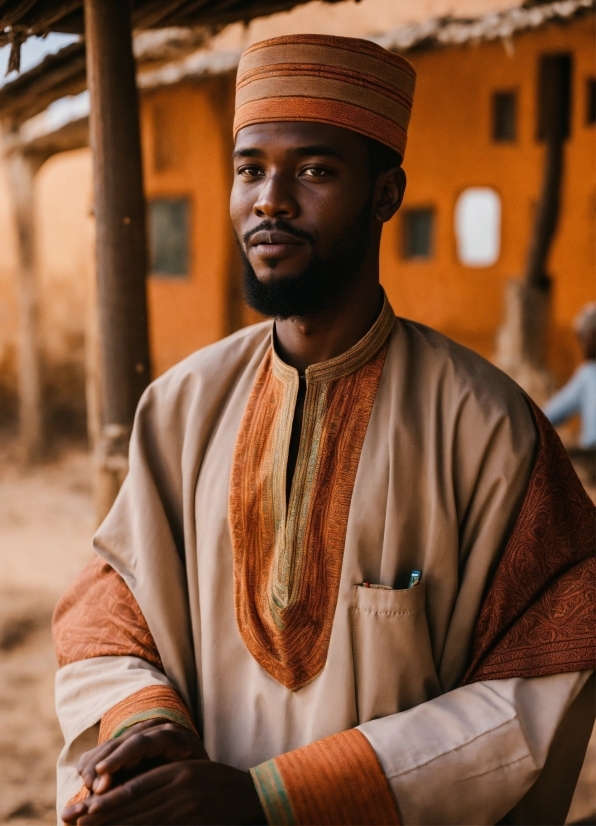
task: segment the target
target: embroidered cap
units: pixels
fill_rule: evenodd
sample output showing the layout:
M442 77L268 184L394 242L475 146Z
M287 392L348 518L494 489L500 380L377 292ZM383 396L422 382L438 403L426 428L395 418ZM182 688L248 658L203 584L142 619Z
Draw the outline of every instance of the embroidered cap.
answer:
M244 52L239 63L236 88L236 109L234 121L234 139L242 127L263 122L304 121L326 123L348 129L373 139L395 150L403 159L415 85L415 71L407 60L367 40L325 35L294 35L274 38L256 43Z

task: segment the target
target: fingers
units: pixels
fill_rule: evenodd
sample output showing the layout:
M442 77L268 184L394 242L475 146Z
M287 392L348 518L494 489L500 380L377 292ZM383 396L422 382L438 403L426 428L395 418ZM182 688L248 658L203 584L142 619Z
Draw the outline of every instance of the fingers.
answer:
M156 807L168 801L168 786L174 781L179 770L179 766L175 764L160 767L130 780L124 784L99 796L95 795L86 802L86 810L77 815L76 823L82 826L87 824L140 823L145 824L161 822L153 819ZM163 811L160 816L163 823Z
M87 806L85 802L80 802L66 807L61 814L61 820L69 826L77 823L78 818L82 816L87 810Z
M77 770L83 779L85 786L89 789L93 789L93 783L96 778L96 765L113 751L121 744L116 740L111 740L87 752L82 755L77 766Z
M96 764L106 757L120 746L122 742L139 733L146 730L163 724L163 719L154 719L137 724L132 726L119 737L108 741L84 753L81 757L77 766L77 770L81 776L87 788L93 789L93 784L96 779Z
M147 731L143 731L125 740L99 760L95 766L95 771L100 777L93 782L93 790L98 794L105 792L109 787L111 777L120 770L133 768L145 759L160 758L167 762L182 761L197 757L198 738L190 732L174 724L164 724L163 726L155 727Z

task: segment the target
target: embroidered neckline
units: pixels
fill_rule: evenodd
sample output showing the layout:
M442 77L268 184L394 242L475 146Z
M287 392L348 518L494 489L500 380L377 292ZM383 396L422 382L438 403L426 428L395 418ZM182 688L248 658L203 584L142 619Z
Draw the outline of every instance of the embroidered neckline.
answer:
M305 378L308 384L315 382L326 382L335 380L353 373L369 361L378 351L385 342L393 328L395 321L395 314L383 290L383 303L380 313L369 331L351 348L338 356L328 360L314 364L308 367L303 375L299 374L297 370L283 361L276 351L274 339L274 327L271 334L272 369L277 378L287 383L295 381L299 378Z
M239 430L231 476L229 514L234 557L236 615L239 629L248 650L269 674L293 691L313 681L325 664L338 591L351 497L362 446L396 316L384 295L382 310L370 330L354 347L337 357L308 367L300 444L289 500L286 499L286 470L299 381L298 370L284 363L270 346L262 362Z

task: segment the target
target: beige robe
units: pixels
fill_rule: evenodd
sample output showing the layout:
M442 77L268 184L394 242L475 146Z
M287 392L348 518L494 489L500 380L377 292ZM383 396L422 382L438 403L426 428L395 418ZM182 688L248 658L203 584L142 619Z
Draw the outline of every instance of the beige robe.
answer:
M374 748L393 789L404 823L496 823L517 804L538 777L559 723L587 680L588 673L491 681L458 688L467 664L474 626L484 594L515 521L531 473L537 433L524 396L513 382L477 355L421 325L399 318L394 325L357 470L349 512L337 602L324 669L307 685L292 692L266 672L248 650L238 630L234 607L233 555L228 517L230 477L238 431L257 372L271 345L271 322L248 328L191 356L152 384L139 405L130 450L130 473L112 510L95 538L95 550L122 575L140 606L158 648L166 675L135 657L99 657L62 667L57 678L57 707L66 742L59 764L58 810L81 785L74 767L81 752L93 744L101 716L113 705L147 684L170 683L191 709L211 758L246 770L284 752L358 725ZM415 568L422 571L422 584L407 590L404 583ZM363 582L389 586L392 590L365 588Z

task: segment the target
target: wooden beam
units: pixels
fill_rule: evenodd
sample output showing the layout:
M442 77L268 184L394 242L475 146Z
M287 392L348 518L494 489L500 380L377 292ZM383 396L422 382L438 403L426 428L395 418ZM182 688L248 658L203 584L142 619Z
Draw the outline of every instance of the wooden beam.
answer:
M17 151L6 154L7 174L14 210L17 233L19 268L17 284L19 309L18 371L19 417L19 450L21 459L29 463L39 459L43 452L42 386L40 365L34 210L34 187L35 175L46 157L35 154L29 155Z
M69 45L56 54L49 55L38 65L6 85L0 89L0 118L10 121L13 129L19 126L22 122L47 108L52 102L63 96L77 94L86 88L85 44L81 42Z
M54 2L38 4L38 8L34 8L23 16L21 23L26 26L35 27L36 32L43 35L54 29L54 26L74 11L78 9L82 6L82 0L52 0Z
M90 141L93 153L95 196L96 239L102 410L101 461L105 475L120 479L127 457L128 440L137 403L150 378L146 289L146 240L138 104L130 24L129 4L120 0L85 0L85 19L88 84L90 92Z

